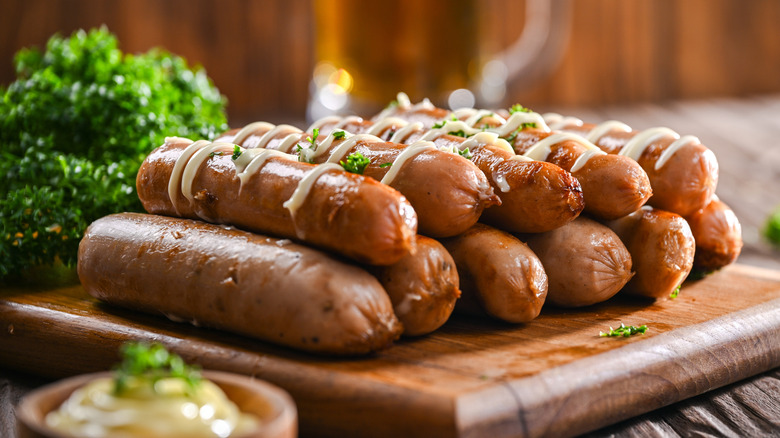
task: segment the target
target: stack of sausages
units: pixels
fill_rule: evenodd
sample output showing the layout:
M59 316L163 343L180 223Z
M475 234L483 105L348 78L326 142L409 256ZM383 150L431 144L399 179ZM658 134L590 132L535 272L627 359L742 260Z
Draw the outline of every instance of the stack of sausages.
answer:
M544 303L566 307L585 306L605 301L620 291L656 298L667 296L684 281L693 267L712 271L734 261L741 248L741 233L734 213L714 196L718 166L713 154L695 139L660 127L638 133L615 121L592 126L572 118L528 112L448 111L424 102L414 105L401 93L398 102L370 120L354 117L327 117L306 129L259 122L225 133L212 141L170 137L146 158L137 175L138 194L148 214L118 214L99 219L88 228L79 250L78 274L86 290L101 301L233 332L309 352L342 355L365 354L387 347L401 335L426 335L443 325L454 311L486 315L517 324L536 319Z

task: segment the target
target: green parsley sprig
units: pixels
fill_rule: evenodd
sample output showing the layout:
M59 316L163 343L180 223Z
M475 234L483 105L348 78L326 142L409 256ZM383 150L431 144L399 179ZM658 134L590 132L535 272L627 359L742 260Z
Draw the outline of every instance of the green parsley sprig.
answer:
M510 115L520 112L527 113L533 113L533 110L525 107L520 104L514 104L509 110ZM519 129L521 130L529 128L537 128L537 124L532 122L530 123L524 123L520 125Z
M346 136L346 132L342 130L338 131L333 132L333 135L334 140L340 140L345 138Z
M231 158L234 162L235 161L241 156L243 152L241 147L237 145L234 145L233 152Z
M301 162L312 163L313 159L309 157L309 152L316 150L317 145L316 141L319 135L319 129L315 128L313 132L312 136L307 137L306 140L310 144L305 148L299 144L296 146L296 150L298 153L298 160Z
M348 155L346 162L340 160L340 165L348 172L362 175L364 171L368 164L370 164L370 160L364 156L360 152L356 152Z
M180 356L169 352L160 344L151 344L140 342L125 343L121 348L122 362L114 369L114 394L120 394L127 389L127 383L130 378L141 378L147 380L154 390L155 383L161 379L168 378L180 378L187 382L189 388L194 389L201 380L201 375L198 367L187 365Z
M681 290L681 285L679 285L671 292L670 297L672 299L676 298L678 297Z
M625 326L622 322L620 326L616 329L610 328L609 332L600 332L598 336L605 337L629 337L638 334L644 334L648 329L647 325L643 325L639 327L631 326Z

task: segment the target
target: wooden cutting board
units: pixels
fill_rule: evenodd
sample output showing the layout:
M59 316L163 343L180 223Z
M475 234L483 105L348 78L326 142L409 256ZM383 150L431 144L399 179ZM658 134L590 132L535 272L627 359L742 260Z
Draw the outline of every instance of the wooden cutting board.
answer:
M248 374L273 382L289 391L298 405L301 435L413 437L480 436L565 436L590 431L780 366L780 272L735 265L702 280L685 284L678 298L653 302L618 298L604 304L578 310L546 309L536 321L523 325L509 325L481 319L455 317L436 333L422 338L401 340L393 348L364 359L328 359L297 353L246 338L168 321L162 317L143 315L99 304L78 286L53 290L6 288L0 291L0 360L3 366L52 377L109 369L116 360L116 350L126 340L160 341L190 361L208 368ZM648 333L630 338L599 338L599 332L621 324L649 326Z

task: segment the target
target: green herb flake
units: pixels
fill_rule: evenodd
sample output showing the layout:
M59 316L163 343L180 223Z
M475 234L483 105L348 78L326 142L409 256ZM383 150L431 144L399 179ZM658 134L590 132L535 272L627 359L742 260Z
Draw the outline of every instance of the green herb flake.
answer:
M342 130L341 131L337 131L333 133L334 140L340 140L345 138L346 136L346 132Z
M514 104L509 110L510 115L519 112L530 113L534 112L529 108L527 108L522 105L518 103L519 104Z
M237 160L241 155L243 152L240 146L236 145L234 145L232 157L231 157L233 161Z
M670 297L671 299L677 298L681 290L681 285L679 285L671 292Z
M222 156L223 154L223 152L213 152L209 153L208 157L211 158L215 156Z
M468 147L463 150L457 150L459 155L467 159L471 159L473 155L469 150L469 148Z
M370 162L370 160L362 155L360 152L356 152L349 155L346 162L340 160L340 165L348 172L362 175L366 167Z
M380 164L379 167L382 168L391 167L393 163L392 162L388 162L386 163Z
M180 378L187 382L189 388L194 390L201 380L200 369L186 364L180 356L169 352L160 344L156 343L151 344L140 342L125 343L121 348L122 362L114 369L114 394L120 394L127 389L127 383L130 378L140 378L148 381L153 390L157 381L166 378Z
M644 334L648 329L647 325L643 325L639 327L631 326L625 326L622 322L620 326L616 329L610 328L609 332L600 332L598 336L605 337L629 337L638 334Z
M451 135L466 138L467 136L467 135L464 130L460 130L456 131L452 131L447 134Z

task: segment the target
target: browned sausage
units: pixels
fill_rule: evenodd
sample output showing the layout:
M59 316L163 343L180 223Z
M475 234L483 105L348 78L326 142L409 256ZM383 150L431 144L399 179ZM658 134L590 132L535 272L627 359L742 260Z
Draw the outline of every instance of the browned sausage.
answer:
M461 235L441 241L452 255L456 263L461 280L462 298L456 305L456 310L466 313L477 314L488 314L496 318L513 323L519 323L531 321L539 315L548 290L548 279L541 262L526 244L510 234L482 224L478 224Z
M205 220L209 222L231 224L253 231L300 240L315 246L338 252L361 262L383 265L395 263L413 248L417 224L416 214L406 199L398 192L369 178L339 170L327 170L315 179L308 196L298 197L304 201L295 212L283 204L290 199L305 177L318 175L313 172L316 166L278 157L271 157L255 172L245 171L247 178L242 181L230 151L205 158L203 164L192 165L195 172L191 184L174 184L175 206L169 195L169 181L173 175L177 159L192 163L183 153L190 143L177 139L171 139L146 157L138 173L137 186L139 197L145 209L150 213ZM186 197L181 189L192 187L192 201ZM246 158L252 155L244 151Z
M617 293L632 277L632 261L629 252L614 232L605 226L585 217L581 217L562 227L546 233L526 235L523 237L542 262L549 279L547 302L564 307L576 307L585 306L605 301Z
M694 259L694 267L707 271L716 270L734 262L740 254L743 244L741 233L741 225L733 210L714 195L712 201L704 208L687 217L696 242L696 253Z
M652 128L643 132L630 130L627 126L613 122L604 122L614 124L615 128L607 130L593 142L607 153L616 154L630 141L640 135L658 134L646 139L647 146L636 160L648 175L653 191L653 195L648 202L652 206L679 214L686 217L703 208L709 203L716 189L718 178L718 164L714 153L695 139L687 142L682 139L684 145L675 151L664 164L657 164L662 155L676 140L677 134L665 128ZM552 125L587 137L598 125L573 121L561 122Z
M625 217L605 224L619 236L631 255L635 274L623 290L635 294L655 298L668 297L685 279L691 271L696 247L693 234L687 222L679 215L647 206Z
M79 247L78 274L84 288L93 296L110 304L167 316L171 319L187 321L199 326L208 326L311 352L342 355L365 354L388 346L401 333L401 326L394 315L390 301L378 281L365 271L316 250L281 239L270 238L239 230L191 220L151 215L126 213L108 216L94 222L85 233Z
M418 235L416 253L407 255L392 266L374 267L370 269L379 280L389 295L396 315L403 325L404 335L413 336L423 335L434 331L447 321L460 295L459 284L459 275L452 257L440 243L433 239Z
M550 145L550 153L544 160L571 172L581 185L585 204L585 212L602 219L617 219L637 210L646 203L653 193L648 175L637 162L625 156L613 155L596 155L587 160L579 169L572 171L577 159L588 151L579 141L565 140ZM518 130L512 143L516 153L523 154L540 141L554 134L533 128Z
M433 148L422 149L404 161L396 161L407 146L383 141L371 135L352 136L346 133L341 139L318 135L316 154L311 157L312 163L344 162L351 153L359 153L371 161L362 174L380 181L397 166L396 174L387 184L402 193L414 208L417 214L421 233L435 237L446 237L461 233L478 221L484 209L500 202L483 173L470 161L458 155ZM283 144L282 139L291 134L289 130L270 131L273 125L263 124L246 135L237 135L235 130L224 135L221 140L274 149L285 148L287 152L298 154L302 151L311 152L312 143L310 134L301 134L296 142ZM268 132L268 138L262 138Z
M488 139L483 136L483 140L468 147L472 161L484 174L501 200L501 204L487 209L482 213L482 221L509 232L545 232L561 226L576 218L584 207L584 203L580 184L571 174L553 164L537 161L518 161L514 159L515 155L508 146L504 149L493 143L497 138ZM332 119L328 122L316 124L327 131L335 127L353 129L357 132L366 132L375 127L374 123L355 119ZM468 140L464 137L443 134L430 138L438 147L462 149ZM409 144L419 141L426 131L423 127L407 131L403 136L392 135L393 141ZM400 118L393 119L395 124L389 124L376 134L386 137L397 129L412 126L404 120L406 113L399 113ZM404 133L399 130L397 134Z

